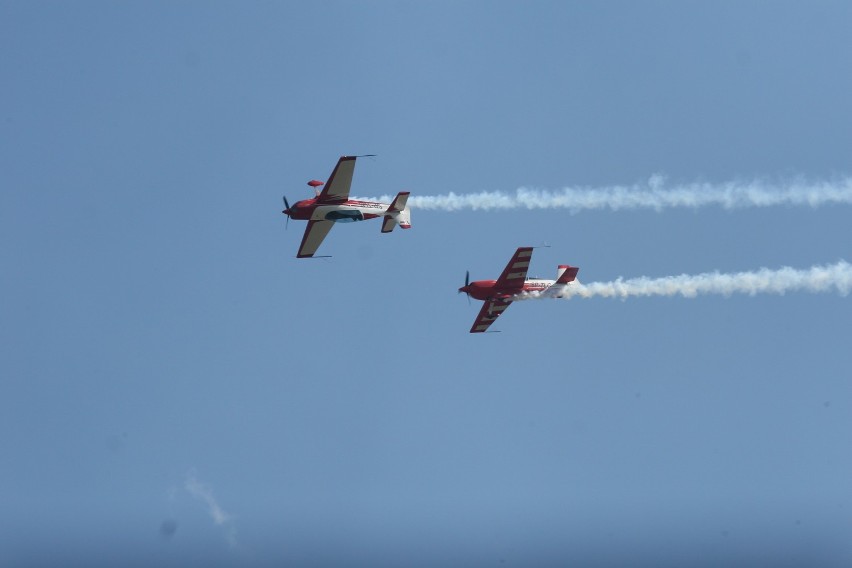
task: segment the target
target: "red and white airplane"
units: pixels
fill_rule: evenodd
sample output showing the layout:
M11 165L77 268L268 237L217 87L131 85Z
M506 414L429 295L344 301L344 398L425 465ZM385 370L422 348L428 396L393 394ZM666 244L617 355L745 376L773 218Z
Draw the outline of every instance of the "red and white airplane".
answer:
M515 253L497 280L469 281L469 272L466 273L465 285L458 290L484 303L469 333L483 333L500 316L513 301L528 299L532 296L538 297L542 296L559 298L569 283L575 280L579 268L566 265L559 265L557 271L557 280L533 278L527 279L527 273L532 253L534 247L520 247Z
M410 211L406 204L410 192L400 192L390 204L349 199L349 195L356 158L365 156L341 156L327 183L316 180L307 183L317 191L317 197L298 201L292 207L284 196L285 209L281 212L292 219L309 221L296 257L301 258L313 256L335 222L339 223L360 221L380 217L384 218L381 230L382 234L390 232L398 225L405 230L411 228ZM317 188L324 185L324 189L320 192Z

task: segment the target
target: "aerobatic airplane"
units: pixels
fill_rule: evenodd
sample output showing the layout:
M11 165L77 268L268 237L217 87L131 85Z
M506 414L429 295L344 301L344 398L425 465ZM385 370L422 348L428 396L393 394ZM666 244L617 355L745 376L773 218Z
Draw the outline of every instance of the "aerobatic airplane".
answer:
M556 281L536 278L527 279L527 273L532 253L534 247L520 247L515 253L497 280L469 281L469 272L466 273L465 285L457 290L484 302L471 328L469 333L483 333L500 316L513 301L527 299L532 295L559 298L569 283L575 280L579 268L566 265L558 265Z
M326 184L317 180L312 180L307 183L317 191L317 197L298 201L292 207L284 196L285 209L281 212L291 219L309 221L296 257L301 258L312 257L330 230L334 223L355 222L379 217L383 217L381 233L389 233L398 225L405 230L411 228L410 211L406 204L410 192L400 192L390 204L349 199L349 195L356 158L366 156L341 156ZM321 192L316 188L325 185Z

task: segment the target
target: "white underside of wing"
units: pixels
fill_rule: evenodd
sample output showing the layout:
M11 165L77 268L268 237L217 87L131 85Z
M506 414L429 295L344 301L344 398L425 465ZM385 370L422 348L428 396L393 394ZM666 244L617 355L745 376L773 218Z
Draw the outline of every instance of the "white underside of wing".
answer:
M308 223L297 257L308 257L313 256L334 224L334 221L322 220L313 220Z

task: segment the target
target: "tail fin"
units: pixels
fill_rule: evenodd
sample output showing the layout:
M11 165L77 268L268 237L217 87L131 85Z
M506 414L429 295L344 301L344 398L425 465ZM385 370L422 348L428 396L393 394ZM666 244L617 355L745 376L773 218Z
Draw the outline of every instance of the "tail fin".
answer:
M400 192L396 197L389 207L388 212L399 212L404 211L410 192Z
M411 192L400 192L396 197L389 207L384 217L381 233L386 233L391 232L398 223L402 229L407 229L411 228L410 217L410 211L406 206L408 197Z
M557 272L557 279L555 284L566 284L575 280L579 269L578 267L572 267L568 265L559 265Z
M545 289L542 293L545 297L560 298L567 288L569 283L574 281L579 270L579 267L572 267L568 265L559 265L557 271L557 280L549 288Z

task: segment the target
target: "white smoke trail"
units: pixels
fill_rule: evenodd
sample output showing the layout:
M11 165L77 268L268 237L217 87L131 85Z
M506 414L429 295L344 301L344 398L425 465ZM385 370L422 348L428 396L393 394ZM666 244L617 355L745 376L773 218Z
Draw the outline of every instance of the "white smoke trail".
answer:
M777 183L763 181L714 183L695 183L667 186L664 176L654 175L647 182L626 186L592 187L567 187L556 191L520 187L514 194L502 192L482 192L467 194L448 193L444 195L420 196L412 194L408 201L409 207L430 210L455 211L464 209L477 210L542 209L566 209L576 212L584 210L601 210L652 209L658 211L669 208L696 208L708 206L717 206L727 209L778 206L806 206L815 207L832 204L852 204L852 176L829 181L809 181L801 179ZM393 196L385 195L378 198L364 198L373 201L392 202Z
M236 530L231 516L223 510L215 498L211 488L197 479L194 471L190 471L187 475L184 486L187 491L194 497L206 503L209 515L217 526L225 526L226 530L226 540L232 548L237 545L236 536Z
M798 291L817 293L834 291L843 296L848 295L852 289L852 265L842 260L833 265L815 266L805 270L798 270L787 267L775 270L763 268L755 271L724 274L717 272L656 278L643 277L585 284L575 282L568 285L561 292L561 297L568 299L576 297L586 298L601 297L625 299L629 297L648 296L682 296L691 299L699 295L716 294L726 296L737 294L747 294L751 296L765 293L782 294ZM529 295L529 299L544 298L548 294L534 293Z

